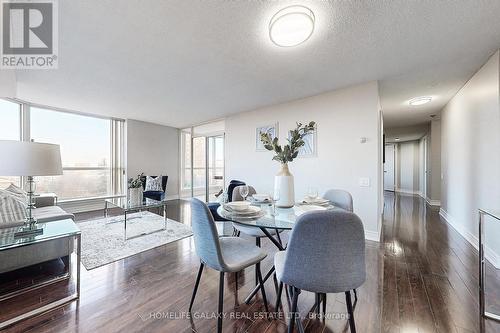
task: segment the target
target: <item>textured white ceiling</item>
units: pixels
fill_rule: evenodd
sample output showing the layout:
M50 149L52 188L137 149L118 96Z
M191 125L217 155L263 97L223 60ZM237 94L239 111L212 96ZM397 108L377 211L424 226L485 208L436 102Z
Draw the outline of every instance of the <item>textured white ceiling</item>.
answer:
M422 122L445 103L500 44L500 0L340 1L246 1L74 0L59 2L59 69L22 71L17 72L18 97L35 102L92 113L144 120L180 127L267 105L288 101L362 82L380 80L381 101L389 127ZM289 4L302 4L312 8L316 17L316 31L308 42L294 48L278 48L269 41L267 27L270 18L276 11ZM407 99L422 94L438 96L430 105L411 111L403 104Z

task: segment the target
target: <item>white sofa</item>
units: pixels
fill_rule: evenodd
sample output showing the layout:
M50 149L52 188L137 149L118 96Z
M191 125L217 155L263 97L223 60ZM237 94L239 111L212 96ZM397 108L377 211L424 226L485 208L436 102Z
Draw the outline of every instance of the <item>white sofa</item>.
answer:
M74 242L63 239L54 240L8 250L0 251L0 274L39 263L59 258L65 259L72 251ZM65 219L74 219L74 215L65 211L56 205L56 198L49 196L35 197L35 208L32 213L39 223L51 223L49 222ZM6 228L0 228L0 238L8 233L12 233L21 224L11 225ZM68 261L64 260L65 264Z

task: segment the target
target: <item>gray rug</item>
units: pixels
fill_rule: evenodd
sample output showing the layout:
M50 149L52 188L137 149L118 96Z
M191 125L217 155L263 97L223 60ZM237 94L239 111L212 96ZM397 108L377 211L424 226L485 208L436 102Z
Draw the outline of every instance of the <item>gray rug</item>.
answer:
M161 231L131 239L124 241L124 227L123 216L113 216L113 217L97 219L78 223L80 229L82 234L82 262L86 269L90 270L124 258L192 235L191 228L188 226L170 219L167 220L167 230ZM127 237L149 232L160 229L164 227L164 217L145 211L127 215Z

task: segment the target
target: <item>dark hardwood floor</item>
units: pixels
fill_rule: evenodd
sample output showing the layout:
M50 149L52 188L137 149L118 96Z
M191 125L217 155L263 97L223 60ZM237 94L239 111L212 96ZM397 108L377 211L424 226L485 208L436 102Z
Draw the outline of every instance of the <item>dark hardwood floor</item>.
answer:
M438 211L426 206L421 198L387 193L386 198L383 231L383 240L379 243L366 241L367 281L358 291L359 300L354 310L358 332L453 332L458 333L479 332L477 251L454 230L439 219ZM217 309L218 273L205 268L193 310L197 313L192 320L185 317L199 264L192 238L186 238L124 259L90 271L82 270L82 299L45 315L31 319L12 327L7 331L52 332L211 332L215 330L216 320L209 318ZM263 305L260 298L247 305L242 301L254 285L254 270L250 268L239 275L237 282L234 275L227 275L224 299L224 332L286 332L286 319L279 315L277 319L259 318L263 312ZM303 292L300 297L299 306L307 332L349 332L346 317L344 294L328 294L328 315L325 321L307 318L314 301L313 294ZM500 311L499 300L500 273L488 265L488 308ZM169 217L187 224L190 220L189 206L183 200L169 203ZM262 246L270 253L263 264L263 272L271 268L275 247L266 239ZM269 302L274 305L276 294L270 280L266 286ZM500 332L500 324L486 321L486 332ZM91 218L103 212L78 214L78 220ZM23 306L21 302L0 308L0 312ZM50 291L33 296L42 299L52 295ZM287 311L286 299L282 297Z

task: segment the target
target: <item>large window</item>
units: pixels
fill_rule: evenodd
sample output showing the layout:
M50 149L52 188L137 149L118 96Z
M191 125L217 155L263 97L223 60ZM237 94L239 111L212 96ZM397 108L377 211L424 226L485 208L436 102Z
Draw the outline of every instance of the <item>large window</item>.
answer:
M111 120L85 116L69 113L31 107L30 111L31 121L31 138L36 142L42 142L59 144L61 148L61 156L64 174L60 176L48 177L37 177L37 192L53 192L63 199L83 198L104 196L112 194L111 187L111 169L110 165L111 155Z
M21 104L0 99L0 140L21 140ZM19 186L20 182L20 177L8 177L0 175L0 188L4 188L10 185L11 182Z

